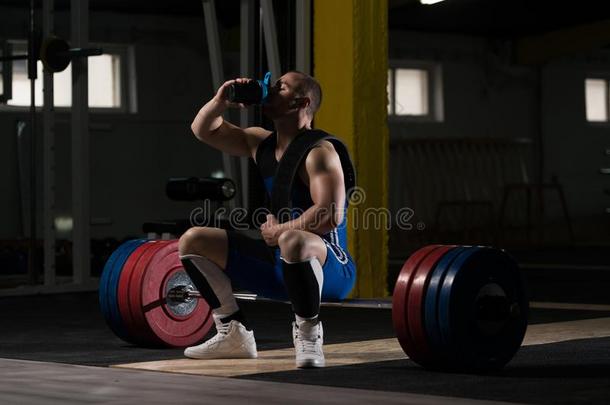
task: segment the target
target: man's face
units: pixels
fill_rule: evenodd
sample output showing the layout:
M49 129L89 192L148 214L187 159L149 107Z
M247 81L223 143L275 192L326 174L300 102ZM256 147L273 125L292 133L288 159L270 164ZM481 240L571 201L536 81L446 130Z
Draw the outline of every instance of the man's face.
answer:
M296 89L298 88L301 79L299 75L295 73L287 73L278 79L274 85L270 90L267 101L263 106L263 111L269 118L273 119L278 118L297 111L300 106L300 95L297 94Z

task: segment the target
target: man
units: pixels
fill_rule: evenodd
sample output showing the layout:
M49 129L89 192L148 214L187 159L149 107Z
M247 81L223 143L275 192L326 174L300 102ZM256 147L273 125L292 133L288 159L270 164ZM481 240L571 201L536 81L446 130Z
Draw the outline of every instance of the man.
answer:
M293 334L297 368L324 367L322 323L317 320L321 299L340 300L347 296L355 283L355 265L347 250L345 206L346 202L344 175L339 155L330 141L322 140L313 147L302 161L293 185L292 206L302 215L281 224L271 213L260 229L259 237L254 238L243 232L207 227L192 227L180 239L179 248L182 262L193 282L213 309L213 315L218 333L208 341L185 350L185 356L193 358L256 358L257 354L253 332L244 327L245 320L232 293L232 282L263 297L290 299L294 311ZM231 155L253 157L264 179L266 188L270 194L278 162L293 139L307 134L322 97L321 88L315 79L301 72L291 71L282 76L270 90L262 111L274 122L275 132L259 127L240 128L224 120L221 116L227 108L245 108L242 104L228 102L228 87L235 83L247 83L250 79L242 78L225 82L218 90L214 98L201 108L190 127L199 140Z

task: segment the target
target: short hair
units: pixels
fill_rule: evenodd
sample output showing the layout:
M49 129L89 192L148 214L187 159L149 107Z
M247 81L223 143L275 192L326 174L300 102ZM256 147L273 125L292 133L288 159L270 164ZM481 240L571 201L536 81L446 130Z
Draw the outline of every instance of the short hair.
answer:
M307 108L307 112L309 116L313 118L314 114L319 110L322 100L322 90L320 85L318 81L313 77L307 74L300 71L294 70L285 73L293 73L297 74L301 76L301 80L299 84L295 90L300 96L304 97L308 97L310 99L310 103Z

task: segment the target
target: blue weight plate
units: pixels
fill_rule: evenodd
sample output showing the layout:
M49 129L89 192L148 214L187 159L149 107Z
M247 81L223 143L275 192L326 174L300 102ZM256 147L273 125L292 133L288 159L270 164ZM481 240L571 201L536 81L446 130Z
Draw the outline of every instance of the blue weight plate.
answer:
M117 336L126 341L133 342L126 330L118 306L118 286L121 272L125 263L129 257L138 247L147 242L146 240L134 240L130 246L121 252L121 253L117 258L110 274L108 286L108 297L111 328L114 326L113 330Z
M131 249L131 246L137 241L133 240L125 242L116 248L110 256L105 264L100 278L99 287L99 299L100 309L105 319L109 322L110 316L110 308L108 300L110 276L115 262L118 256L126 249Z
M132 252L138 247L147 241L145 240L131 240L122 244L113 254L117 253L110 267L109 265L104 292L106 308L105 309L106 315L105 315L107 323L115 334L122 339L129 342L131 341L125 329L118 307L118 303L117 294L119 277L124 264Z
M438 308L437 304L441 286L446 272L459 253L466 249L463 247L456 247L444 255L437 263L431 274L429 283L424 296L424 322L425 330L431 350L435 352L439 358L443 358L443 349L441 339L441 334L438 322Z
M526 331L529 308L518 266L510 256L501 250L485 247L470 247L461 252L448 269L442 284L438 304L438 318L443 346L448 348L450 367L464 371L486 372L499 369L510 361L521 345Z
M457 309L450 307L451 290L456 275L461 269L465 260L481 248L476 246L470 246L461 251L448 267L439 288L439 293L437 303L437 311L441 342L442 346L452 351L454 350L451 333L451 327L449 319L451 312Z
M115 249L106 262L103 269L100 279L99 283L98 294L100 310L105 320L109 320L108 297L108 286L107 286L111 269L114 264L120 248L120 245L119 248Z

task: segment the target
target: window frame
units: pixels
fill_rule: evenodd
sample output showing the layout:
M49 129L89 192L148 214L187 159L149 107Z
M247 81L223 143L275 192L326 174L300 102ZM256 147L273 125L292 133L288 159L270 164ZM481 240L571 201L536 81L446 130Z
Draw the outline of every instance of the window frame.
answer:
M585 123L588 125L600 127L610 127L610 72L591 71L586 73L582 82L583 88L583 92L584 108L583 115ZM587 80L604 80L606 84L606 115L607 119L604 121L590 121L587 117Z
M0 75L0 79L3 86L2 91L0 94L0 106L4 104L8 101L6 88L5 90L4 85L5 83L9 83L12 85L12 61L1 61L0 65L2 68L2 74ZM0 47L1 55L4 56L12 53L12 46L10 42L3 39L0 43ZM9 96L13 97L12 96L12 87L8 92Z
M92 43L88 46L102 48L105 54L118 55L120 60L120 72L119 76L120 84L120 107L89 107L89 113L98 114L124 114L137 112L135 72L135 53L132 45L128 44L111 43ZM4 103L0 103L0 113L11 112L24 112L29 110L30 106L23 106L9 105ZM15 45L22 46L27 44L27 40L19 39L10 39L5 41L10 45L13 53ZM71 113L72 106L54 106L53 107L55 113ZM44 106L36 106L36 111L42 111ZM0 95L0 99L4 95ZM41 81L41 78L36 79Z
M444 104L442 76L442 67L440 63L431 61L400 59L390 59L388 62L388 70L392 76L390 90L391 94L388 94L388 102L392 100L390 111L388 113L388 120L391 122L421 122L436 123L444 121ZM428 113L421 115L395 115L396 95L396 69L411 69L426 70L428 79L427 90Z

